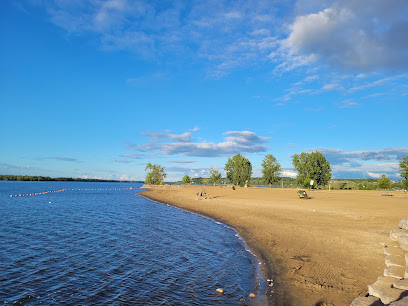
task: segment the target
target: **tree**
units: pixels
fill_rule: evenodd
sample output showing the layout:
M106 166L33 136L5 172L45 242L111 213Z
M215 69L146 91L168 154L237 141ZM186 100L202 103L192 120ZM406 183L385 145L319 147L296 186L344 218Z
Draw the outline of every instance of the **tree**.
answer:
M262 174L263 182L270 185L271 188L272 184L278 182L280 179L279 174L280 176L281 166L273 155L269 154L270 155L266 155L262 163Z
M404 156L402 161L400 161L400 169L401 173L400 176L405 178L405 188L408 188L408 156L405 157Z
M331 169L330 164L325 158L322 153L318 152L307 153L303 152L299 155L295 154L292 162L295 169L298 173L298 175L296 179L297 183L305 187L309 186L311 180L314 180L316 186L326 185L330 181L331 177Z
M381 178L378 181L378 186L382 189L389 189L391 184L390 178L389 180L385 175L384 173Z
M209 174L210 172L210 178L209 178L212 183L213 181L214 187L215 185L215 184L221 180L221 173L217 170L213 168L211 168Z
M164 183L164 179L167 175L164 171L164 167L163 167L159 165L153 165L149 163L146 166L145 171L148 171L145 181L148 184L158 185L162 185Z
M245 182L250 180L252 173L252 166L249 160L245 157L239 154L237 154L228 160L225 165L225 169L227 177L233 184L238 185L243 185Z
M191 184L192 180L190 176L186 174L182 179L182 183L185 184Z

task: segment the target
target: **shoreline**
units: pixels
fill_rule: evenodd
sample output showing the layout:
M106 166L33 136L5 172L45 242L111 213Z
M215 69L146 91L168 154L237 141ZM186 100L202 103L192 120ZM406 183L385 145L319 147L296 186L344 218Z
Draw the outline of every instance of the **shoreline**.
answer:
M206 199L195 196L204 186L145 186L146 191L139 194L150 199L215 219L235 229L250 248L263 263L265 279L273 279L274 286L265 288L269 291L267 295L272 305L349 305L357 297L366 295L368 285L373 283L384 270L384 257L380 243L387 242L390 230L396 228L400 219L408 216L407 202L408 195L395 192L395 197L381 197L381 191L340 191L312 190L310 200L301 200L297 198L295 189L237 188L234 192L231 188L206 186L206 190L211 195Z
M251 301L249 305L257 306L266 305L275 305L276 301L268 299L268 290L266 274L267 265L263 259L251 248L242 236L240 232L234 227L213 217L192 210L186 209L170 203L166 203L165 201L159 201L153 198L149 197L148 191L142 191L138 195L151 201L165 205L168 205L181 210L189 213L198 215L202 217L207 218L235 232L240 244L244 247L245 251L249 253L255 268L255 275L254 292L250 292L256 294L256 298ZM142 188L140 189L146 189L146 187ZM263 292L260 295L259 292Z

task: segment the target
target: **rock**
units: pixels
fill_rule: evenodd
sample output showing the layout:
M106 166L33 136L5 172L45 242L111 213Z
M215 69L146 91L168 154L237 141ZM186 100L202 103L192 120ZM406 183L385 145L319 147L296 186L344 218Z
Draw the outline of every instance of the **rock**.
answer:
M401 219L401 220L398 225L400 227L398 228L404 229L408 231L408 220L406 217L405 219Z
M221 288L217 288L216 291L218 293L223 294L224 292L225 291Z
M399 244L395 242L390 242L392 243L383 244L383 250L385 255L397 255L404 256L406 252L405 252L401 249Z
M389 266L385 268L384 273L383 275L387 277L391 277L395 278L400 279L404 278L405 268L400 266Z
M379 305L377 306L383 305L383 304L378 297L373 296L370 296L366 297L359 297L353 300L353 301L350 306L374 306Z
M390 306L407 306L408 304L408 296L405 296L405 297L397 301L390 304Z
M253 293L250 293L249 296L250 298L254 298L257 296Z
M386 277L380 276L377 281L373 284L368 286L368 290L370 295L380 298L382 303L387 304L388 304L395 301L399 299L401 295L404 291L400 289L395 288L391 288L391 287L395 281L395 278L390 277Z
M399 280L394 283L393 282L393 287L398 289L407 290L408 290L408 279L402 279L400 280Z
M400 248L405 251L408 251L408 242L406 243L400 242Z
M395 230L390 230L390 239L393 241L398 241L398 237L397 233L399 233L394 231Z
M393 232L393 237L396 237L401 249L408 251L408 233L404 232ZM391 232L390 235L391 237Z
M398 231L390 230L390 239L393 241L398 241L400 243L408 243L408 232L404 231Z
M392 266L406 267L405 266L405 258L401 256L397 255L387 255L385 259L385 263L387 267Z

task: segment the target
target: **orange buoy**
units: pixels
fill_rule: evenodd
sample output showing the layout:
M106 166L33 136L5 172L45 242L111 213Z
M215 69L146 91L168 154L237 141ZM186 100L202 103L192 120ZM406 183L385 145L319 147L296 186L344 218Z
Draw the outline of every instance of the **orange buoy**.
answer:
M254 298L257 296L253 293L250 293L249 296L250 298Z
M223 294L224 292L225 291L221 288L217 288L216 291L218 293Z

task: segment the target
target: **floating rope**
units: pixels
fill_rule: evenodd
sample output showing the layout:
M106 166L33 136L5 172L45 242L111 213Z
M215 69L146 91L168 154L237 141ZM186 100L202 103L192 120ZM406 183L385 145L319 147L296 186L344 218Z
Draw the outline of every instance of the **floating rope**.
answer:
M103 189L63 189L50 191L46 191L37 193L27 193L14 195L10 195L10 197L19 197L32 196L43 195L52 193L56 193L68 191L102 191L121 190L130 190L134 188L132 187L128 188L113 188L107 189L109 188Z

